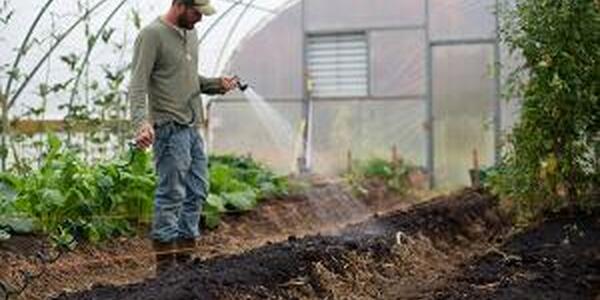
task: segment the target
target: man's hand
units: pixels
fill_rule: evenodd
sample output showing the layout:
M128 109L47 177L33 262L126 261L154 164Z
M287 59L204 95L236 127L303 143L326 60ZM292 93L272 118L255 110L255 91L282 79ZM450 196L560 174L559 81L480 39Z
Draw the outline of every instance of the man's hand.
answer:
M155 134L154 130L152 126L149 122L145 121L144 121L138 130L136 134L136 146L141 149L144 150L151 146L154 142Z
M235 89L238 87L238 78L236 77L221 77L220 80L221 80L221 84L222 86L225 91L225 93Z

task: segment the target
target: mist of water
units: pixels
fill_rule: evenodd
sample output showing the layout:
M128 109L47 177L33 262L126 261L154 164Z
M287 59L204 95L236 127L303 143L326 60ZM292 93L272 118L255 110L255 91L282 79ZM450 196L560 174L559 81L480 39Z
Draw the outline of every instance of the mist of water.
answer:
M306 196L310 205L318 220L316 225L327 227L337 224L342 226L363 220L371 215L370 209L360 200L352 196L350 191L340 188L336 183L328 187L312 189L307 192ZM266 129L274 145L283 153L294 151L294 157L297 157L301 143L301 132L296 132L289 121L260 95L249 86L244 92L244 95ZM370 228L370 230L376 230L379 228Z
M275 146L283 153L291 151L294 151L296 136L300 136L294 130L290 122L276 110L260 95L253 90L252 87L248 87L244 92L244 94L249 103L258 116L260 121L267 130Z

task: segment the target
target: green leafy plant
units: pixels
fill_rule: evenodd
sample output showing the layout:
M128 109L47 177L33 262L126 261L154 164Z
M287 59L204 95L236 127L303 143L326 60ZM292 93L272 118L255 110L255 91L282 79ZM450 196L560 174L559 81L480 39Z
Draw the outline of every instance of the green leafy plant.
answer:
M415 167L400 161L394 162L379 158L373 158L363 162L354 162L351 171L346 174L345 176L356 191L363 193L367 193L368 187L374 184L383 184L384 188L402 195L410 189L410 173L415 170Z
M581 204L593 187L599 185L598 158L594 150L598 145L597 137L600 131L600 86L597 81L600 76L600 9L597 1L590 0L570 1L556 1L550 0L528 1L516 1L516 7L506 12L502 36L513 52L523 57L524 63L512 75L510 90L522 100L521 118L508 138L508 147L502 163L489 177L488 181L493 190L514 202L518 211L533 217L545 211L559 208L565 205Z
M126 234L133 231L131 225L149 220L152 212L152 192L154 188L153 172L149 162L149 154L141 151L132 151L129 162L123 161L90 165L81 160L75 153L64 148L60 140L51 133L48 137L48 149L40 168L20 176L4 173L0 178L3 184L15 194L14 198L3 197L4 212L23 216L20 220L29 217L33 219L37 228L50 234L52 238L58 240L81 239L97 242L112 236ZM6 225L14 226L14 222Z
M97 243L110 237L132 233L136 225L145 225L152 219L155 178L150 152L130 149L125 156L115 161L90 164L79 158L79 154L66 148L55 135L49 134L47 140L47 150L39 169L27 168L22 174L0 173L0 234L4 239L12 232L18 232L38 230L48 233L54 241L65 245L74 240L87 240ZM263 199L287 193L287 180L274 174L265 167L249 158L229 156L211 156L209 169L211 190L202 212L206 226L213 228L219 224L222 213L241 213L252 209Z
M250 158L227 155L210 156L209 163L210 194L204 206L202 214L205 225L211 228L218 225L221 215L227 213L239 213L253 209L262 199L287 194L288 190L288 182L286 178L276 175L264 166Z

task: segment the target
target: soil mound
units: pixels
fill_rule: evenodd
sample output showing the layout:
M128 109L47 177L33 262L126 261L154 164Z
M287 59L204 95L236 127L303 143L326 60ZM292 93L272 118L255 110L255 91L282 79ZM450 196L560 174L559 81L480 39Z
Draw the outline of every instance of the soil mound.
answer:
M335 284L352 283L346 278L352 274L368 276L368 266L381 267L387 264L394 269L395 262L410 258L411 254L425 248L438 252L449 251L458 247L466 247L474 241L487 243L503 235L509 224L498 213L493 197L473 191L466 191L454 196L441 198L417 205L405 212L397 212L383 216L346 228L334 236L315 236L298 239L291 235L287 241L252 250L240 255L200 260L160 277L125 287L100 286L86 292L69 295L60 295L57 299L239 299L250 298L254 299L335 298L352 296L342 287L336 287ZM375 283L371 285L376 294L364 294L368 298L385 297L380 290L381 284ZM364 266L357 266L357 260L365 260ZM392 280L380 274L382 282ZM395 276L400 274L387 274Z

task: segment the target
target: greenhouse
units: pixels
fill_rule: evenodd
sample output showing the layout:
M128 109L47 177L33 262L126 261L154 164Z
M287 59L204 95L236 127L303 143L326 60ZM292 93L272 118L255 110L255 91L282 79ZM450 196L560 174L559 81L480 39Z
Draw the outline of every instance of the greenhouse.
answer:
M569 1L541 0L169 0L0 0L0 99L2 106L0 153L0 299L600 299L600 103L600 2L593 0Z
M263 128L253 128L256 123L246 103L216 102L214 109L215 126L214 149L235 150L232 141L244 143L252 152L271 160L282 168L289 168L299 153L304 162L303 167L322 173L336 173L346 166L346 153L351 152L353 158L367 158L373 156L389 156L394 145L403 158L426 169L441 186L457 186L468 182L467 171L472 165L472 152L478 151L482 165L493 165L501 133L512 121L514 112L500 102L500 43L496 35L497 23L493 1L413 1L381 1L374 4L358 1L308 1L294 4L245 39L235 53L227 69L251 81L260 95L273 102L295 130L307 123L303 150L294 149L295 141L282 145L283 149L273 149ZM240 114L235 124L228 124L225 120L232 114ZM256 58L256 52L273 54ZM220 141L219 135L236 137ZM335 9L346 6L354 8L349 11ZM239 131L240 123L247 124Z

